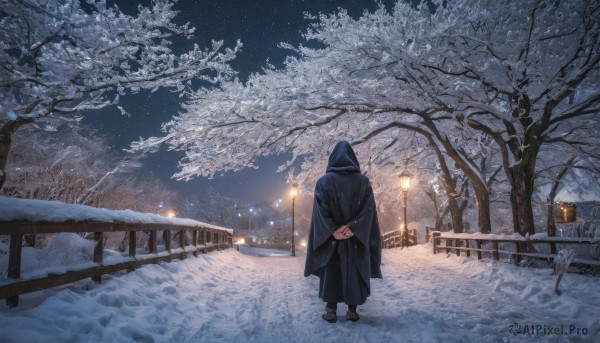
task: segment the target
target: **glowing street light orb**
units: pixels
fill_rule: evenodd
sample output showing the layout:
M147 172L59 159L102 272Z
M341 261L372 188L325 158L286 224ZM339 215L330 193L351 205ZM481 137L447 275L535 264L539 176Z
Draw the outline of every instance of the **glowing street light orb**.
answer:
M167 215L167 217L171 218L175 217L175 212L173 211L169 211Z
M409 173L405 171L403 171L402 174L399 175L400 183L400 187L403 192L407 192L410 188L412 174Z
M290 191L290 195L293 200L295 200L298 194L298 186L297 184L293 184L291 189Z

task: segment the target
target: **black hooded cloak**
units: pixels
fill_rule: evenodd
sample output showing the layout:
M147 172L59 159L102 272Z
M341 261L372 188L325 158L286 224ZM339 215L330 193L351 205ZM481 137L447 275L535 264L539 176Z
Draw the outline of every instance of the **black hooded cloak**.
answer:
M360 173L360 167L354 151L348 142L342 141L336 145L329 158L326 174L319 179L316 185L304 276L317 275L320 279L319 297L328 302L344 302L350 305L362 305L370 294L370 278L382 278L380 267L381 261L381 247L380 234L373 192L368 177ZM342 225L347 225L355 235L345 240L336 240L332 235Z

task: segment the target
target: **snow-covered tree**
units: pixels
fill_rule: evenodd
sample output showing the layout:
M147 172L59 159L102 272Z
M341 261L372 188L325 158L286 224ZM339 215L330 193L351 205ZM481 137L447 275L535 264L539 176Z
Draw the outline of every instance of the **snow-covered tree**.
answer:
M224 196L215 188L209 187L206 191L187 196L185 198L178 207L182 209L181 215L187 218L195 219L204 222L229 227L235 227L236 213L236 204L233 200Z
M227 63L235 57L241 44L225 49L222 42L214 42L207 50L194 45L190 51L176 55L171 48L171 38L175 36L191 37L195 29L186 24L180 25L172 23L176 13L173 9L173 0L154 0L149 7L139 6L137 16L126 15L116 6L108 7L105 0L70 0L56 1L34 0L0 0L0 188L5 179L5 166L12 135L20 126L40 119L73 117L85 110L93 110L118 104L120 97L128 92L134 93L144 89L154 90L160 87L166 87L178 92L184 91L191 79L215 83L231 78L235 74Z
M359 157L370 162L369 172L376 190L391 197L398 192L392 177L406 166L410 132L421 135L468 178L476 199L479 231L490 232L490 180L497 179L498 169L495 164L485 172L476 161L478 145L475 135L487 136L487 144L496 144L509 185L514 232L535 233L531 201L538 155L542 144L578 144L575 127L596 125L598 108L600 103L598 37L600 33L600 6L597 0L569 1L533 0L521 1L499 0L460 0L449 2L438 0L414 6L399 0L391 14L382 7L355 20L342 10L332 15L320 15L305 33L309 46L280 45L292 51L282 71L268 65L263 73L252 75L245 85L235 79L216 89L199 91L185 107L183 113L164 125L165 137L150 137L133 144L133 149L149 149L163 143L187 152L176 177L185 179L198 175L209 176L220 170L234 170L253 165L256 156L292 151L294 159L304 155L303 173L322 166L329 150L340 138L354 142ZM576 91L586 95L573 101Z
M148 212L156 212L156 204L171 198L176 198L177 194L169 189L156 178L143 176L139 171L141 164L136 156L123 154L112 149L107 139L98 136L81 127L69 128L64 125L55 132L48 132L36 129L32 126L24 128L13 136L13 147L9 155L8 173L6 182L0 190L0 194L21 198L52 200L112 209L129 209Z
M510 195L513 213L513 225L516 232L534 234L534 218L531 204L533 191L537 156L542 145L561 141L571 143L578 141L573 127L595 125L600 99L600 91L597 87L600 61L598 38L600 31L600 4L594 0L571 2L541 1L516 2L512 1L480 2L489 6L487 11L469 14L467 26L451 28L436 46L435 53L444 53L440 56L428 55L420 70L432 72L425 85L444 87L446 93L438 96L469 126L490 135L500 147L505 171L511 187ZM590 92L572 103L577 90Z

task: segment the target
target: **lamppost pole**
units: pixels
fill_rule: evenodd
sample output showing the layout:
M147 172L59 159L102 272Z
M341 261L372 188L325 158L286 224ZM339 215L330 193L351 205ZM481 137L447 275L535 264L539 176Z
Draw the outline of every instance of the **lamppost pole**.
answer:
M403 246L407 247L409 245L408 242L408 236L407 217L407 191L403 191L404 197L404 235L403 242L404 242Z
M291 256L295 256L295 198L293 198L292 201L292 233L291 246L292 244L291 251Z
M407 194L410 187L410 183L412 176L409 172L404 171L399 175L400 183L400 187L403 193L404 197L403 210L404 208L404 225L403 242L402 247L409 247L408 238L407 214Z
M296 256L295 253L295 200L297 196L298 192L298 186L297 184L293 184L290 193L290 195L292 199L292 217L291 248L291 256Z

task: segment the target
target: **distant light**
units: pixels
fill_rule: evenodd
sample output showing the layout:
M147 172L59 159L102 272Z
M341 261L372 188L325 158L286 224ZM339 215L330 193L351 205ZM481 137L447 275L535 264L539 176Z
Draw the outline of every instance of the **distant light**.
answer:
M307 245L306 241L302 241L301 244L302 247L306 247Z
M270 225L274 225L274 222L272 221L270 221Z
M238 217L241 217L241 213L238 213Z
M174 217L175 217L175 212L173 211L169 211L167 215L167 216L171 218Z

